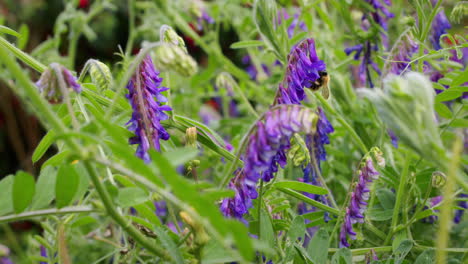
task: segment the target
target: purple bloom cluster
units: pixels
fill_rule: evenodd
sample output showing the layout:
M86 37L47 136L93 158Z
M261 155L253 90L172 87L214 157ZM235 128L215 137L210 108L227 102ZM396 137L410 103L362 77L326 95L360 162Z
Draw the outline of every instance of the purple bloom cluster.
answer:
M458 203L458 207L460 207L464 209L460 209L456 210L455 214L454 219L453 221L458 224L459 223L461 222L464 212L468 210L468 201L459 201ZM459 195L459 198L468 198L468 194L465 194L463 193Z
M205 9L204 8L201 12L201 17L200 15L197 19L197 29L201 31L202 29L203 31L203 22L206 22L208 24L214 24L215 22L215 20L207 13Z
M242 58L242 62L245 66L246 64L246 70L248 74L252 80L257 80L257 77L258 73L257 69L251 60L250 56L249 55L246 55ZM271 72L269 68L266 64L261 64L262 69L264 73L268 76L272 75L271 74Z
M358 61L361 57L361 63L359 67L359 72L358 76L360 84L365 84L367 82L370 88L375 87L371 79L370 68L372 68L380 76L381 72L378 66L372 59L372 54L378 50L378 45L370 41L372 40L366 40L365 42L345 49L345 52L348 56L354 52L354 60ZM384 0L383 3L379 0L366 0L367 3L373 7L373 10L363 15L361 27L366 31L369 31L371 25L370 20L371 20L380 26L384 31L388 30L387 20L395 16L391 13L390 13L387 7L391 5L390 0ZM387 37L383 32L381 36L384 46L387 47Z
M441 49L440 41L440 37L445 34L447 34L447 30L451 28L451 25L443 10L441 10L435 17L433 21L432 22L432 31L430 36L429 37L430 41L432 44L434 49L437 50ZM434 5L438 2L433 0L432 3Z
M160 139L164 140L168 140L170 136L159 121L169 119L165 111L172 111L171 107L160 104L168 100L160 93L169 89L165 87L161 87L162 79L154 66L150 56L147 56L140 65L127 86L129 92L127 96L132 106L133 110L132 117L127 124L131 124L128 129L136 134L130 139L129 144L139 144L136 153L137 156L147 162L151 161L148 152L151 147L159 151L160 149Z
M404 37L406 38L402 38L397 48L397 52L391 60L390 69L390 73L397 75L404 73L407 69L412 56L414 54L418 51L419 45L412 38L408 35Z
M359 179L354 190L351 194L351 197L349 205L346 209L346 212L341 229L340 236L340 247L349 247L348 238L349 236L352 240L356 239L356 234L353 229L353 223L364 223L364 213L367 207L367 202L366 202L369 198L369 194L370 190L369 187L373 180L378 178L379 173L377 171L374 167L372 159L373 158L367 157L365 161L364 165L359 172Z
M359 65L359 72L358 76L361 84L365 84L367 79L370 88L374 87L373 81L372 83L370 68L372 68L378 75L382 74L378 66L372 59L372 54L378 50L378 45L374 44L367 40L364 44L359 44L355 46L351 47L345 49L345 53L349 56L350 54L354 53L354 60L359 61L362 56L360 67Z
M288 56L288 63L285 78L285 83L280 84L278 97L276 99L278 104L300 104L305 97L304 87L310 88L315 81L320 78L319 72L326 71L326 64L318 58L315 48L315 43L313 39L305 39L296 46L293 49Z
M237 171L235 176L229 184L229 188L235 190L236 194L234 198L225 199L221 205L221 209L225 216L240 218L246 213L252 204L251 200L257 198L256 184L261 178L265 181L270 181L278 170L278 166L284 167L287 162L285 151L290 148L290 140L294 133L305 132L307 135L313 133L313 122L316 117L315 113L309 109L294 105L280 105L272 109L266 113L264 119L257 122L255 132L251 133L247 143L246 152L243 157L244 163L244 167L243 171Z
M303 31L307 31L308 30L304 22L300 21L299 20L299 15L300 14L296 13L293 16L293 21L292 19L291 23L287 28L287 33L289 38L293 38L292 37L296 28L299 27L299 29ZM281 25L283 21L290 19L290 16L285 8L282 8L282 9L278 11L277 20L277 25Z
M63 98L62 92L60 86L63 80L66 89L71 88L77 93L81 93L81 86L77 82L77 80L68 69L63 66L56 63L52 63L49 68L44 71L39 80L35 83L38 88L40 93L51 103L58 103L62 102ZM57 75L57 71L59 72L60 76Z
M368 13L369 16L379 25L385 30L387 30L388 29L387 20L395 16L391 13L386 6L390 6L392 1L388 0L384 0L383 3L379 0L367 0L364 2L366 2L371 5L374 9L373 11Z

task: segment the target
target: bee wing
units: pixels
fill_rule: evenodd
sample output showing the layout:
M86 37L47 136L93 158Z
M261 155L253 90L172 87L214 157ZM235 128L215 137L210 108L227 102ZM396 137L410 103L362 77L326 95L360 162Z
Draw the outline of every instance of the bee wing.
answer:
M324 84L321 89L322 96L326 99L328 99L330 95L330 93L329 89L328 84Z

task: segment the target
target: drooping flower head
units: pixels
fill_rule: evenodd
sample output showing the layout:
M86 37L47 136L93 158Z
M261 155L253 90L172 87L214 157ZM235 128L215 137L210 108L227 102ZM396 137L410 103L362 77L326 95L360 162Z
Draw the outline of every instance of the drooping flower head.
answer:
M192 0L190 5L189 8L190 13L197 19L197 29L202 32L204 23L209 24L214 24L215 20L209 15L203 2L198 0Z
M373 181L378 178L379 174L375 168L371 156L366 156L358 173L359 178L351 194L349 205L347 207L340 233L340 247L349 247L348 238L355 240L356 238L356 234L353 229L353 224L358 223L364 223L364 213L367 207L367 201L370 196L370 186ZM382 159L380 150L375 150L376 159L380 160Z
M348 56L354 53L354 60L358 61L361 60L361 63L359 67L358 74L359 82L362 84L368 84L370 88L374 87L371 77L371 69L379 75L381 74L379 67L372 59L372 55L378 51L378 45L374 44L367 40L364 44L359 44L353 47L345 48L345 52Z
M63 91L71 89L77 93L81 93L81 86L77 82L77 80L68 69L61 65L57 63L52 63L42 74L39 80L35 83L38 88L40 93L51 103L61 103L63 100Z
M237 171L236 175L230 182L229 187L237 192L235 197L226 199L222 202L221 209L226 216L241 218L251 206L251 200L257 198L256 184L261 179L267 182L272 179L280 166L284 168L287 162L286 156L286 152L290 147L290 140L294 133L303 132L307 134L311 134L315 133L315 127L317 116L312 110L296 105L281 105L273 108L264 115L264 118L256 123L255 130L250 135L243 158L244 162L244 167L242 171Z
M299 104L305 97L305 93L304 88L311 88L315 81L321 77L320 73L326 71L326 64L318 58L315 48L315 43L313 39L305 39L296 46L293 49L288 56L288 63L284 82L280 84L278 96L276 99L277 104Z
M160 139L164 140L168 140L170 136L159 121L168 119L168 115L164 112L172 110L171 107L161 104L168 100L160 93L169 89L161 86L162 80L154 66L150 56L147 56L141 63L132 77L127 86L129 92L126 96L129 100L133 109L132 117L127 124L130 125L128 129L136 134L130 139L129 144L138 144L136 155L148 163L150 159L148 151L151 147L160 151Z

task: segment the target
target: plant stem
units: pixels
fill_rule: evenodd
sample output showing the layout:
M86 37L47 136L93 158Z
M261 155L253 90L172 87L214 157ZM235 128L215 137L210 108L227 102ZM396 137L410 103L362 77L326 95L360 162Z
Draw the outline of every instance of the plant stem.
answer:
M453 193L455 186L455 179L461 156L462 148L462 142L461 138L457 136L453 145L451 162L448 168L447 180L443 188L443 195L445 202L442 206L440 214L440 220L436 243L437 247L436 254L436 264L442 264L446 263L446 259L447 255L446 251L441 250L447 247L451 222L453 211L452 207L453 199L452 193Z
M395 206L393 210L393 214L391 226L387 237L384 244L390 243L389 242L394 233L395 228L398 222L398 220L400 212L400 208L402 204L403 198L405 194L410 165L411 157L409 153L407 153L406 156L404 167L401 176L399 185L396 198Z
M70 207L66 207L59 209L47 209L34 211L30 211L18 214L8 215L0 217L0 223L14 222L22 220L45 216L50 215L58 215L76 213L87 213L95 211L91 207L87 206L74 206Z
M35 59L33 58L28 54L24 52L17 48L6 40L4 38L0 37L0 45L6 48L22 61L34 69L41 73L44 72L47 67Z
M134 0L128 0L128 4L129 24L129 35L128 40L126 46L125 55L126 57L130 56L131 50L132 52L134 38L135 36L135 17L134 4Z
M172 256L171 256L162 248L158 245L154 241L147 238L134 227L131 220L126 218L119 213L114 205L110 196L107 190L101 182L94 168L88 160L84 160L83 163L103 203L105 207L108 214L136 241L144 247L162 258L166 260L172 260Z
M323 107L330 113L335 116L338 121L350 134L350 135L358 146L360 148L361 152L365 154L366 153L370 151L368 149L360 137L348 122L344 119L342 115L337 112L329 103L329 102L322 97L319 93L314 93L308 89L305 90L310 94L311 93L315 94L316 98L320 101Z
M382 247L366 248L352 249L350 250L353 256L364 255L373 250L376 252L388 252L392 251L392 247L390 246L384 246ZM340 249L336 248L329 248L328 251L330 253L334 253L338 251Z

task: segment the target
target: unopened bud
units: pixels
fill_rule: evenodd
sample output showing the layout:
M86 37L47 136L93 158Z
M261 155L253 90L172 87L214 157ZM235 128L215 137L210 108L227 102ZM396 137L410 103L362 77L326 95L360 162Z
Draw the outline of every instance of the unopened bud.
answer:
M192 147L196 147L197 145L197 128L195 127L191 127L186 129L186 145Z
M183 221L191 227L195 236L195 240L196 244L201 245L202 245L206 244L209 240L210 239L203 226L198 222L192 219L188 213L182 210L179 214Z
M179 47L171 44L167 44L160 47L155 51L156 58L155 62L160 70L171 70L175 71L181 75L187 77L191 76L197 72L198 68L197 64L194 59L183 50Z
M447 178L445 174L439 171L436 171L432 173L432 175L431 182L433 187L436 188L440 188L444 186L446 182L446 178Z
M57 63L52 63L42 74L40 78L36 83L40 93L51 103L61 103L63 100L63 91L67 91L68 89L72 89L77 93L81 92L81 86L77 82L76 76L73 76L71 72L63 66Z
M94 84L102 90L105 90L109 88L113 81L112 75L108 66L105 64L97 60L91 59L86 62L86 63L84 67L84 70L88 70L92 81ZM85 74L87 73L83 71L81 74Z
M222 92L226 91L229 96L233 96L233 89L234 85L237 85L234 80L230 74L226 72L223 72L217 76L215 83L217 88Z
M383 156L383 152L377 147L373 147L371 150L372 154L373 152L374 157L377 162L377 163L380 167L384 167L386 166L386 162L384 157Z
M164 42L170 43L174 45L179 47L187 53L187 51L184 40L169 26L167 25L163 25L160 30L160 40Z
M459 23L463 18L468 16L468 1L459 1L454 7L452 10L450 18L451 18L451 20L457 23Z

